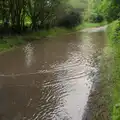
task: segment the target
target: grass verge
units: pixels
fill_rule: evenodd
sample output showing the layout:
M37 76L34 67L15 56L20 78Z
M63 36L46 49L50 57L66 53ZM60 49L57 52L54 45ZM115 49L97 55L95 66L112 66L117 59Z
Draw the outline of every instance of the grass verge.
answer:
M81 25L79 25L74 29L79 30L86 28L98 27L106 25L107 23L105 20L104 22L98 23L93 23L85 22Z
M107 29L108 40L108 44L109 48L113 49L112 50L111 55L111 57L109 61L111 62L108 62L109 70L108 74L109 76L109 81L108 83L110 87L109 91L112 102L109 103L109 108L110 106L112 120L120 120L120 21L115 21L109 25ZM109 51L106 53L110 53Z

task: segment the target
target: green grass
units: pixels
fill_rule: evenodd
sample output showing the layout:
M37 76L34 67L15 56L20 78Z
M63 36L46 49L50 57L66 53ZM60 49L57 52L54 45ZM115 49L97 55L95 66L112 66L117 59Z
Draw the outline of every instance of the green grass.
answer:
M28 26L31 24L31 20L30 17L26 16L25 19L25 25L29 25Z
M69 33L76 31L74 29L70 29L60 28L55 27L57 28L53 28L49 30L42 30L37 32L33 32L25 35L23 36L22 36L24 40L32 41L33 40L38 40L42 39L46 37L53 37L58 36Z
M2 39L0 39L0 52L4 52L17 47L18 46L26 43L26 41L20 36L11 36L9 37L5 37Z
M108 23L104 21L104 22L99 23L95 23L83 22L83 24L81 25L79 25L74 29L79 30L86 28L98 27L103 26L107 24Z
M108 39L109 37L108 43L109 47L113 48L112 49L112 52L111 57L112 55L111 63L108 62L108 63L110 67L110 74L109 72L110 77L110 81L109 81L111 85L111 90L110 88L111 94L112 103L109 103L112 111L111 110L112 114L111 112L112 116L112 120L120 120L120 22L118 21L114 21L116 22L111 23L107 29Z
M64 34L74 31L71 29L71 30L63 28L53 28L51 29L47 31L48 30L43 30L39 32L34 32L30 35L35 36L44 37L48 36L48 37L61 35Z
M98 87L100 93L97 97L97 95L94 97L95 101L95 106L98 102L98 110L91 111L95 113L94 114L93 120L104 120L100 118L100 115L102 108L99 107L99 106L103 105L104 108L103 109L105 114L108 115L109 119L111 120L112 117L112 120L120 120L120 29L120 25L118 21L116 21L109 25L108 29L107 27L107 31L108 39L106 44L107 44L105 48L104 49L103 53L100 60L100 64L99 75L100 83ZM96 27L96 24L95 26L87 23L86 27L87 26L92 26ZM99 26L98 23L97 25ZM106 118L105 120L107 120Z

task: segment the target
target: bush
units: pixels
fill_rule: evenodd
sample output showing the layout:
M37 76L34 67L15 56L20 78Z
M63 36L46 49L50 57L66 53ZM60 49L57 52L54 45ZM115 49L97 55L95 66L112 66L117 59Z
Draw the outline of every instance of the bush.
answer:
M59 20L58 19L58 23L57 26L62 27L71 28L76 26L82 22L82 20L80 14L81 13L75 12L69 12L71 13L67 14L64 16Z
M105 19L109 22L111 22L120 18L120 0L103 0L101 3L99 9L100 7L99 11L98 12L100 11L100 13L101 11Z
M93 14L91 14L89 18L89 22L98 23L100 23L104 21L104 17L102 15L95 13Z
M109 38L111 41L111 42L116 43L120 43L120 21L118 20L115 21L110 24L109 25L107 29L107 33Z

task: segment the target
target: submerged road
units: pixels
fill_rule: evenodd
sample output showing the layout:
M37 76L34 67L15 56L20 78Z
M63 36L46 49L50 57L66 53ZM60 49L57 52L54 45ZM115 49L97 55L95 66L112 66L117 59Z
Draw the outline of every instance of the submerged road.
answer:
M101 27L99 28L85 29L85 30L71 34L66 35L59 37L50 38L46 38L46 40L42 40L37 42L30 43L15 50L7 52L1 55L0 56L0 120L81 120L83 119L88 100L89 95L92 88L93 82L96 75L99 69L99 60L105 46L105 41L106 39L104 31L105 27Z

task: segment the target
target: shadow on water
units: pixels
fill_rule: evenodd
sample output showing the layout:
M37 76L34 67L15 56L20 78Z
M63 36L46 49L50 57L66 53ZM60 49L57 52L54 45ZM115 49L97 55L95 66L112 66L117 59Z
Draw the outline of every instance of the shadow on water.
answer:
M99 69L99 62L102 51L105 45L105 36L104 32L100 32L94 33L76 33L62 36L58 38L57 37L38 42L30 43L23 47L19 48L14 51L8 52L0 56L0 90L0 119L3 120L64 120L82 120L85 113L85 109L88 102L89 95L92 88L94 79Z

